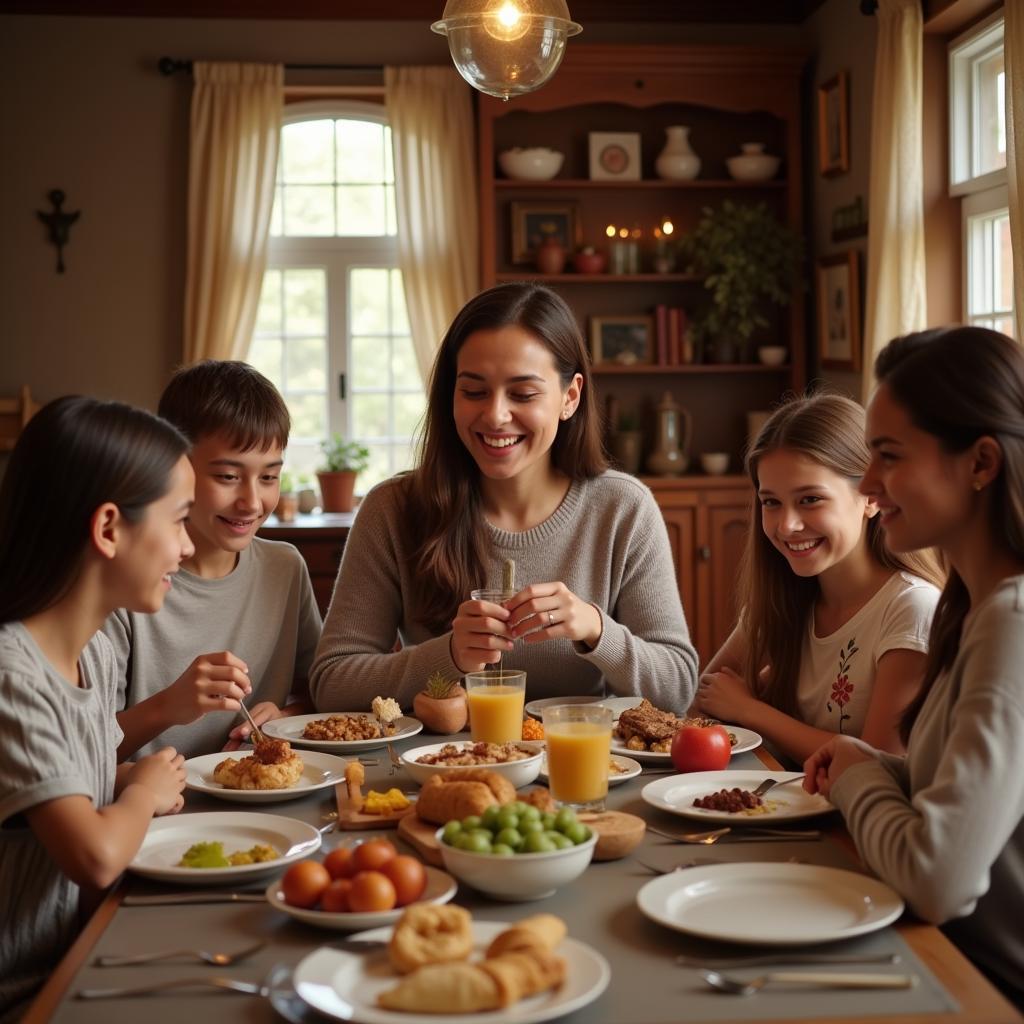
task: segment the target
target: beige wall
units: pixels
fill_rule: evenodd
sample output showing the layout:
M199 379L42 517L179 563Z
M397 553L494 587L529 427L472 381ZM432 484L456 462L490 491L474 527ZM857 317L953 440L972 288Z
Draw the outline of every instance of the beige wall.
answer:
M183 58L277 60L294 63L448 63L446 43L423 24L0 16L0 133L5 142L0 179L0 394L10 394L25 381L42 401L73 390L153 406L169 373L180 357L185 248L189 79L182 74L167 80L154 70L161 55ZM798 44L800 28L780 26L587 25L581 38L596 42L697 42ZM65 253L67 273L55 274L55 255L32 211L47 208L46 193L57 186L67 192L66 210L82 210Z

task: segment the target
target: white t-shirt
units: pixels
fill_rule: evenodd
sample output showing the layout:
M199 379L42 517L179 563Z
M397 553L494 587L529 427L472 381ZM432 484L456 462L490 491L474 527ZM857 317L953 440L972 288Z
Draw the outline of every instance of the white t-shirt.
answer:
M815 636L813 615L809 620L802 653L797 693L799 716L804 723L829 731L857 737L861 735L871 698L879 659L890 650L927 651L930 625L940 592L933 584L906 572L896 572L860 610L836 632L826 637Z

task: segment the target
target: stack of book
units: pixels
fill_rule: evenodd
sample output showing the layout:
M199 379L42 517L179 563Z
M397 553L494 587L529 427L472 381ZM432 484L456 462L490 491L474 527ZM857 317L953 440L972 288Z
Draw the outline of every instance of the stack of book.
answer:
M700 361L694 341L692 328L685 309L681 307L658 304L655 308L655 361L658 366L681 366Z

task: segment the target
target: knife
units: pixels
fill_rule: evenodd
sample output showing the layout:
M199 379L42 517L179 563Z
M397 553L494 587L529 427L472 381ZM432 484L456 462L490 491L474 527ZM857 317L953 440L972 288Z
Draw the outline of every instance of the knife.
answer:
M256 892L220 892L211 890L194 892L138 895L127 894L122 900L122 906L152 906L178 904L231 903L247 903L266 902L265 894Z

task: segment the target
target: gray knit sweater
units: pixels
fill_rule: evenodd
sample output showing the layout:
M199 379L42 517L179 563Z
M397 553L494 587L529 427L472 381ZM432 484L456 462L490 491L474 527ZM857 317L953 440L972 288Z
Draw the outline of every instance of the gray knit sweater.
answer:
M503 659L503 666L527 671L527 699L576 694L645 695L659 707L684 712L694 696L698 667L680 602L664 521L649 489L634 477L611 470L594 479L574 482L559 507L545 522L519 534L488 526L491 548L487 576L479 585L499 587L504 559L516 560L518 588L533 583L559 581L602 611L602 636L593 650L565 639L533 644L518 643ZM438 637L406 616L418 583L409 569L400 522L400 485L392 479L373 489L363 501L348 540L310 678L311 693L319 711L368 709L374 695L392 695L406 708L434 670L453 678L461 675L449 656L450 631ZM397 634L403 648L392 654Z

